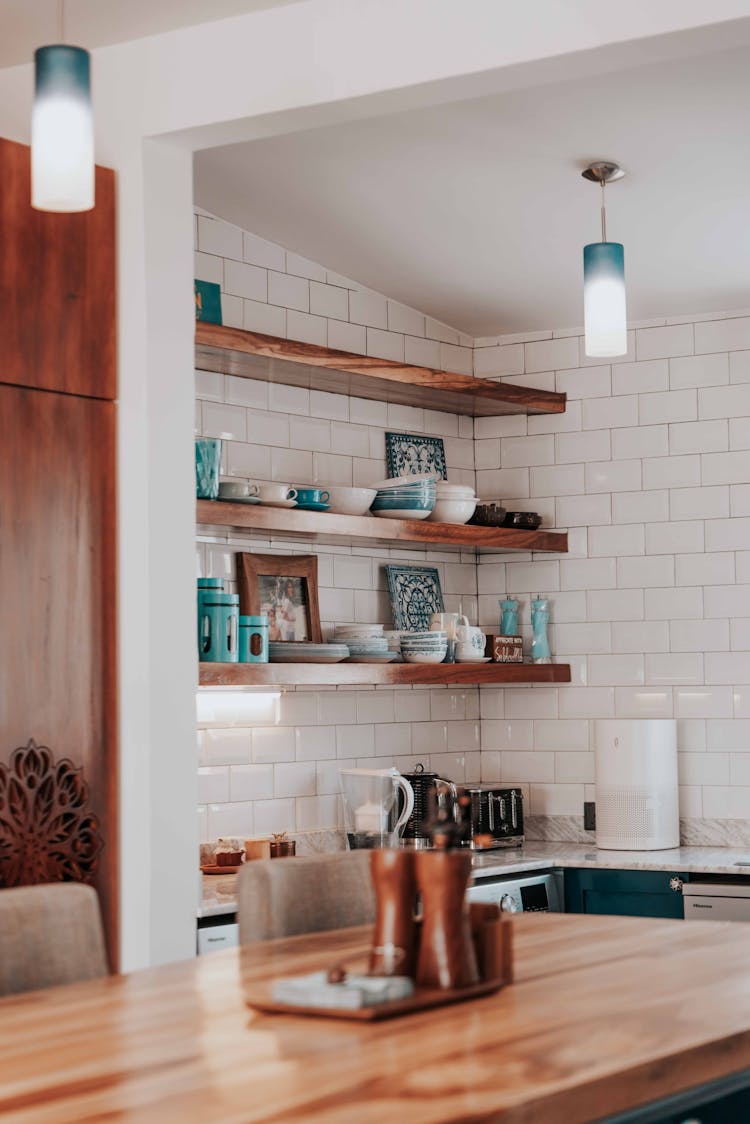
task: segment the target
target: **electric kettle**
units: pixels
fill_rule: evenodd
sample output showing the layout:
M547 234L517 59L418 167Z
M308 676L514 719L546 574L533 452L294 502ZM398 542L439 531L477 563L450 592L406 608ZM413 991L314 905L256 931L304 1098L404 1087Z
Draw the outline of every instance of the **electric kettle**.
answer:
M419 762L412 773L405 773L403 777L413 789L413 809L407 818L402 834L401 846L419 849L432 847L431 837L425 831L425 825L435 808L448 807L451 818L458 822L459 814L457 789L454 783L440 777L437 773L426 770Z

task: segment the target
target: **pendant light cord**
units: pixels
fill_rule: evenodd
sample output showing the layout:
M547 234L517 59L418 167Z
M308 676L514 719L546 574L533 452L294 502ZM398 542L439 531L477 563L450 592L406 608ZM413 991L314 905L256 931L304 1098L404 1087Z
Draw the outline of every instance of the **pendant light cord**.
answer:
M61 45L64 41L64 0L58 0L57 11L57 19L58 41Z
M602 196L601 205L601 216L602 238L603 243L607 243L606 226L605 188L606 184L605 180L601 180L601 187Z

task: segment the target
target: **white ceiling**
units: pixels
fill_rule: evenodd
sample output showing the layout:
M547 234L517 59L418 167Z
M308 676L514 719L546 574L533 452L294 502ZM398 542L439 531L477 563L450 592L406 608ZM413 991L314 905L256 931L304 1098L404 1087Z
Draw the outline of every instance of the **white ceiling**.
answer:
M191 25L209 22L252 11L280 6L295 0L165 0L65 0L65 22L66 40L90 49L100 46L139 38ZM58 0L0 0L0 68L30 61L37 46L56 41Z
M578 170L595 157L618 160L629 175L608 190L609 238L625 242L630 319L750 307L750 51L744 49L612 74L605 80L574 81L196 153L196 202L207 209L477 336L552 326L566 327L581 323L581 246L599 239L599 190L581 178Z

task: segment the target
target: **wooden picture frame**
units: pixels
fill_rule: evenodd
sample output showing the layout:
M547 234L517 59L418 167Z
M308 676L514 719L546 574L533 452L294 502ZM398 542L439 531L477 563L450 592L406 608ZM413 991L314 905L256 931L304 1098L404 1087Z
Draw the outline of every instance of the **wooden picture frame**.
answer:
M270 619L269 640L305 640L317 643L322 643L318 590L318 560L316 555L276 555L239 553L237 564L241 615L254 615L268 611ZM277 586L278 608L269 610L269 604L273 605L274 597L270 592L271 583L265 579L270 579ZM293 621L288 607L283 603L288 600L295 610Z

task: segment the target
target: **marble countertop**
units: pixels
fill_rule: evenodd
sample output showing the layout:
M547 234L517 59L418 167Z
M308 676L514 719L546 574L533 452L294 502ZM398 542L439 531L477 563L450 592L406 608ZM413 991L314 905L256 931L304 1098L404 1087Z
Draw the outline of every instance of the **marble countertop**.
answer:
M689 846L659 851L618 851L598 849L592 845L561 842L530 842L522 847L474 855L475 879L516 874L553 867L562 868L599 868L685 872L693 874L750 876L750 848ZM203 875L202 880L202 899L197 911L198 919L236 913L236 875Z

